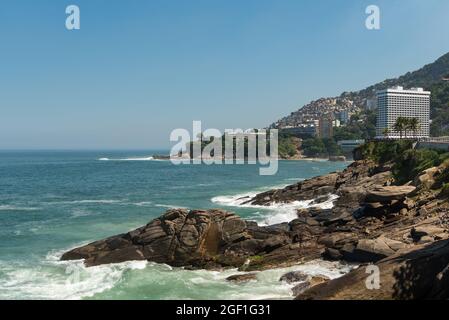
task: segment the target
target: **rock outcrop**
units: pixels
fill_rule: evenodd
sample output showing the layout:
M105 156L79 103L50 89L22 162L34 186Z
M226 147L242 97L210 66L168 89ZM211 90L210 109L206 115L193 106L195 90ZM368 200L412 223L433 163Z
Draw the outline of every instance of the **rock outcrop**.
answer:
M267 206L273 203L287 203L295 201L310 200L324 197L333 194L345 193L345 187L358 188L358 196L362 197L366 195L364 188L371 186L382 185L388 183L391 179L391 173L388 167L378 168L373 161L366 160L355 162L342 172L329 174L312 178L286 187L283 189L277 189L258 194L257 196L244 202L244 204L263 205ZM354 205L358 206L358 198L354 200Z
M265 269L282 265L287 266L294 264L301 260L306 261L315 259L320 257L325 247L312 241L309 243L303 239L304 235L295 225L287 224L260 227L254 222L244 220L232 213L222 210L201 210L171 209L159 218L138 229L102 240L74 249L63 254L61 260L73 260L84 259L85 265L90 266L122 262L130 260L146 260L180 267L214 269L234 267L244 270L254 270Z
M361 266L357 269L341 277L313 287L298 295L296 299L305 300L315 299L320 300L334 300L357 299L361 300L422 299L447 299L449 295L449 240L445 240L426 245L421 245L407 251L395 254L380 261L376 264L380 272L379 276L380 282L377 288L366 284L370 273L365 266Z
M307 280L296 285L292 288L293 296L297 296L310 289L320 284L325 283L329 281L329 278L328 278L324 276L312 276L314 277L309 277Z
M244 282L253 281L251 280L256 280L257 276L257 274L255 273L246 273L244 274L240 274L232 275L226 278L226 281L239 283Z
M264 192L251 199L246 199L245 203L268 206L273 203L286 203L309 199L311 207L297 211L297 218L287 223L269 226L261 226L224 210L197 210L173 209L144 226L130 232L104 239L70 251L61 256L63 260L84 259L87 266L135 260L146 260L191 268L218 269L232 267L247 272L278 267L284 267L320 258L361 263L376 263L380 268L385 285L378 291L368 291L363 281L367 275L362 267L336 280L303 278L298 272L285 275L281 280L293 283L299 281L295 291L299 299L365 299L426 298L449 297L448 286L449 282L446 267L449 263L449 203L447 197L442 195L442 185L440 176L446 174L447 168L427 169L413 182L400 186L393 185L391 166L378 166L370 160L355 161L342 172L329 174L300 182L282 189ZM229 281L245 281L254 279L253 272L230 277ZM333 200L335 205L330 209L322 209L319 204Z
M164 215L142 227L124 234L101 240L67 252L62 256L62 260L85 259L86 266L91 266L129 260L146 260L178 266L213 267L217 265L241 266L246 258L235 251L226 251L236 243L241 243L252 238L248 232L246 222L236 215L222 210L212 210L208 211L176 209L167 211Z
M289 284L297 282L303 282L308 280L309 278L309 276L303 272L301 271L293 271L285 274L280 277L279 281L289 283Z
M365 200L366 203L373 203L390 204L394 201L404 201L407 195L415 191L416 187L412 186L376 186L368 190Z

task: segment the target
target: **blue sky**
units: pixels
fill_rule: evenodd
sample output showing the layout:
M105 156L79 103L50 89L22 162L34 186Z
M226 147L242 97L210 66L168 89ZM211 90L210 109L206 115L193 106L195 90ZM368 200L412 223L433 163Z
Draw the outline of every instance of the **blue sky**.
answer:
M192 120L201 120L204 128L213 127L217 129L263 127L314 99L364 87L418 68L449 51L449 1L445 0L210 0L113 0L0 0L0 149L7 149L98 149L170 148L169 135L174 128L191 128ZM370 31L365 28L365 7L374 3L381 8L381 31ZM81 30L69 31L65 29L65 7L71 4L79 5L81 12Z

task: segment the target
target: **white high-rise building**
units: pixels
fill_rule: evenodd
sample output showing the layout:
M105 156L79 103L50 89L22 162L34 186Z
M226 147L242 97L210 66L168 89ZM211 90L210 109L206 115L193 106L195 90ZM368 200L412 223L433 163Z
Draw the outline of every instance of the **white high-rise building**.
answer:
M415 132L407 131L407 137L425 138L429 137L430 133L429 120L430 122L430 98L431 92L425 91L421 88L413 88L405 91L403 87L396 87L384 90L377 92L377 104L378 108L377 123L377 130L376 132L377 138L400 138L400 132L396 132L394 128L397 118L401 117L408 118L417 118L419 122L419 129Z

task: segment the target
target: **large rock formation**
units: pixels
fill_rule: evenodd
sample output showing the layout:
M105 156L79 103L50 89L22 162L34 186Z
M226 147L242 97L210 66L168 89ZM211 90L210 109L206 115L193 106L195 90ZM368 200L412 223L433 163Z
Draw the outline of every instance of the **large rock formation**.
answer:
M220 265L242 265L245 259L234 251L229 253L225 251L234 244L250 239L245 221L234 214L220 210L203 211L199 210L190 211L181 209L167 211L164 215L142 227L124 234L101 240L67 252L62 256L62 260L85 259L85 264L89 266L129 260L146 260L178 266L186 266L190 265L206 267L210 264L215 266L217 257Z
M284 224L265 227L259 227L256 222L245 221L235 214L222 210L196 210L174 209L168 211L161 217L138 229L89 244L85 246L67 252L62 256L62 260L84 259L86 266L123 262L129 260L147 260L177 266L212 269L227 267L236 267L246 270L264 269L281 265L291 265L301 260L305 261L319 258L325 248L313 241L309 243L298 238L298 233L304 236L295 225Z
M376 186L368 190L365 200L368 203L381 203L385 204L386 203L390 204L394 201L401 201L405 200L406 196L415 191L416 187L412 186Z
M257 195L253 198L246 201L245 204L262 205L268 206L273 203L287 203L295 201L310 200L333 194L345 193L345 187L351 187L353 192L358 187L358 197L365 196L366 193L364 189L371 186L382 185L391 180L391 173L388 167L378 168L373 161L364 160L355 162L342 172L329 174L312 178L286 187L282 189L271 190ZM352 205L359 206L359 199L354 197Z
M371 271L367 272L366 266L361 266L357 269L341 277L313 287L298 295L297 299L306 300L315 299L319 300L330 299L334 300L355 299L361 300L422 299L447 299L449 295L449 239L427 245L421 245L396 254L382 260L376 264L380 271L379 278L380 282L378 288L369 285Z
M252 204L267 205L275 202L286 203L301 200L313 200L311 208L298 210L298 217L291 222L270 226L259 226L254 222L244 220L232 213L222 210L192 210L176 209L167 211L163 216L136 230L92 243L64 254L62 260L84 259L87 266L134 260L146 260L191 268L215 269L233 267L243 271L250 271L289 266L319 258L362 263L378 263L385 278L386 287L376 293L366 291L362 279L367 278L362 268L354 271L339 280L334 280L325 285L316 285L319 281L299 285L294 292L300 293L313 285L313 289L306 291L300 298L328 299L353 298L357 299L434 297L447 295L447 291L442 287L447 281L446 271L442 266L446 263L449 233L449 203L446 196L442 196L440 177L444 169L427 170L413 182L403 186L394 186L390 166L379 167L370 161L363 160L355 162L342 172L334 173L300 182L282 189L265 192L247 201ZM330 200L331 194L338 196L332 209L321 209L319 203ZM398 286L414 286L412 291ZM432 176L432 182L427 183L425 176ZM430 293L429 283L433 283L432 290L438 290ZM422 267L429 264L429 271ZM438 246L434 245L436 241L441 241ZM415 280L418 275L424 278Z

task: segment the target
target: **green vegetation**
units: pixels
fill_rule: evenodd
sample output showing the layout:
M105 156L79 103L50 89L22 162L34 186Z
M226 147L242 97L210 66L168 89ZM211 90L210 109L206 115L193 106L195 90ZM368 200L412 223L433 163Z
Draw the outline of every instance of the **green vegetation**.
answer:
M449 135L449 81L442 81L435 84L429 89L432 91L431 102L431 113L432 123L430 128L432 136L442 136Z
M413 149L413 142L408 140L398 140L396 141L377 141L367 143L357 149L357 153L366 159L370 159L382 165L390 164L393 165L393 173L396 181L402 184L414 179L419 173L431 167L438 166L449 159L449 153L440 150L422 149ZM446 176L449 178L449 169Z
M417 87L422 87L432 92L431 97L431 115L432 123L430 129L432 136L442 136L449 135L449 81L445 80L449 78L448 72L449 68L449 52L435 61L414 72L409 72L404 75L397 78L389 79L371 86L360 91L354 92L345 92L340 97L346 97L355 101L359 104L363 104L364 100L374 98L375 92L381 90L398 85L406 88ZM360 131L352 131L354 138L363 136L364 129L360 127ZM375 132L371 130L367 136L371 138L375 136ZM370 126L372 122L368 120L366 125ZM368 118L371 111L367 111ZM363 111L361 117L365 116Z
M372 160L377 163L381 164L385 164L389 162L393 162L397 156L412 148L413 144L411 141L405 140L399 140L397 141L375 141L366 143L358 148L356 151L360 154L363 159L368 159Z
M410 149L401 154L397 158L393 169L393 173L398 183L406 183L411 180L423 171L427 169L441 164L440 154L436 150L422 149Z
M445 197L449 197L449 183L445 183L442 188L441 191L440 195L444 196Z
M299 154L299 151L301 140L293 136L280 134L278 138L278 153L281 158L286 159L291 158ZM201 145L200 149L202 153L204 149L215 140L215 137L207 137L200 135L196 138L199 140L189 142L186 147L191 156L193 153L193 149L194 145ZM248 138L246 135L243 139L244 153L244 157L247 158L248 156ZM269 131L266 140L266 155L270 155L270 144ZM225 134L221 138L222 151L222 155L225 156ZM237 140L234 136L233 141L233 157L236 158L236 150ZM258 144L259 136L253 138L257 147ZM214 156L214 152L217 150L212 150L209 156ZM256 151L256 156L260 155L258 148Z
M292 136L288 136L280 135L279 138L278 152L280 157L284 159L292 158L293 157L299 154L299 151L300 139L296 138Z
M442 136L449 135L449 83L448 79L449 61L449 52L435 61L414 72L409 72L400 77L386 80L359 91L349 92L342 93L339 98L347 98L353 101L357 106L364 106L367 100L375 98L375 93L380 90L400 85L406 88L417 87L422 87L432 92L431 99L431 117L432 121L430 129L431 136ZM347 124L338 128L334 128L334 142L344 140L373 139L376 135L376 111L363 109L357 114L353 115ZM313 157L320 156L325 156L332 153L339 153L331 148L329 151L327 147L329 145L319 139L310 138L304 141L303 146L304 155ZM417 119L412 120L408 119L402 119L396 128L406 138L409 134L419 129L420 124ZM373 156L387 158L392 157L382 152ZM391 152L395 147L386 147ZM387 136L390 132L386 130L383 134ZM288 153L288 146L284 152ZM300 112L300 109L292 114ZM280 145L285 142L280 142Z
M444 168L443 172L439 175L438 180L437 182L444 187L444 185L449 185L449 159L446 159L443 163L442 167ZM449 186L447 187L448 188L449 188ZM448 194L449 196L449 193Z
M335 141L348 140L355 140L364 139L366 140L375 137L376 133L376 126L377 116L376 111L369 110L352 116L348 124L344 126L339 127L334 129L334 137L333 137Z
M432 101L434 98L434 87L441 85L442 79L447 76L449 68L449 53L446 53L434 62L427 65L416 71L407 73L397 78L389 79L366 88L360 91L343 93L342 96L345 96L351 99L360 98L362 99L367 98L371 98L374 92L398 85L406 88L417 87L422 87L428 89L432 89Z
M412 132L414 136L415 134L416 136L416 131L419 130L420 125L419 123L419 119L417 118L397 117L394 127L395 131L400 133L400 138L402 139L403 137L407 138L408 137L407 133Z
M264 257L260 255L253 255L255 256L251 256L250 259L253 261L259 261L263 259Z
M329 139L311 138L303 141L302 145L302 149L305 156L310 157L320 157L335 156L342 155L342 151L334 139Z

